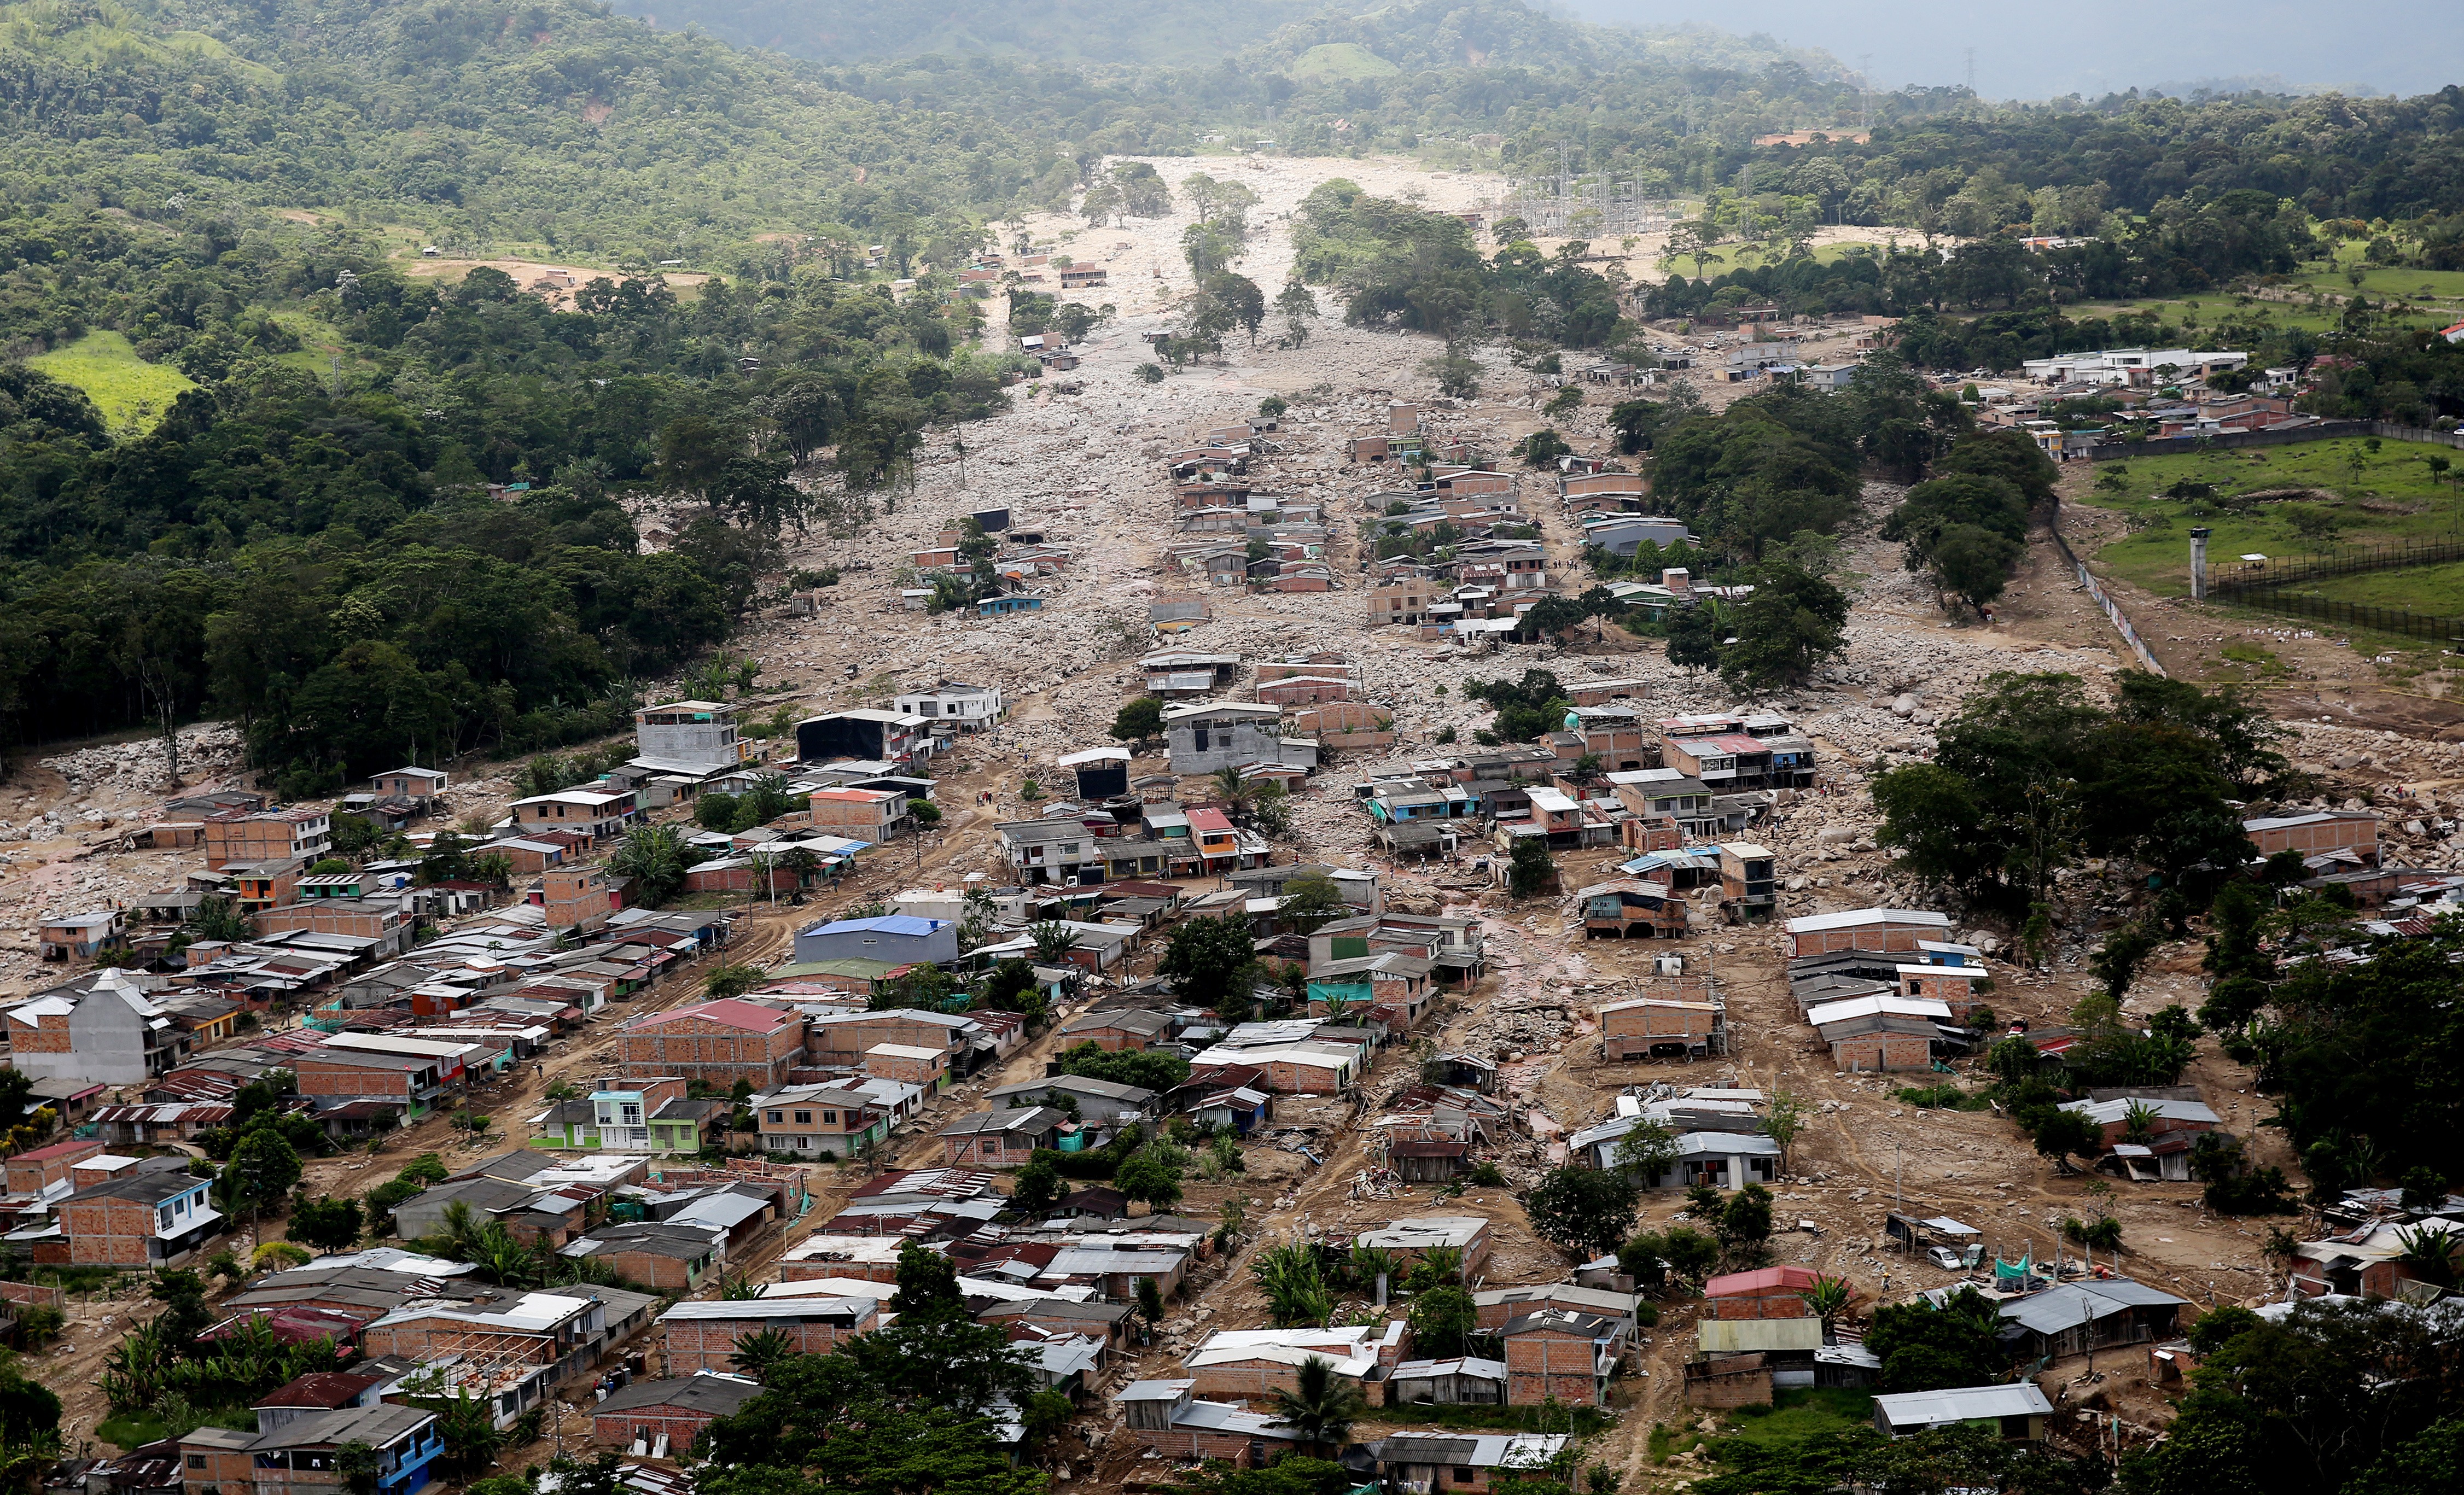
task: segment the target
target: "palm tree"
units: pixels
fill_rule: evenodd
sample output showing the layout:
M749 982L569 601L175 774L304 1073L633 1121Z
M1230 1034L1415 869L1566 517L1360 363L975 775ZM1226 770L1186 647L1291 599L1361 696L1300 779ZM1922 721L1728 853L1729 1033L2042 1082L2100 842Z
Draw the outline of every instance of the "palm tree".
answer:
M1293 1389L1277 1388L1271 1393L1276 1415L1272 1424L1293 1427L1305 1447L1338 1450L1354 1422L1368 1410L1368 1402L1357 1385L1337 1376L1331 1361L1314 1354L1306 1357L1296 1370Z
M1043 920L1031 926L1028 933L1033 942L1038 961L1047 965L1057 965L1067 958L1078 939L1076 933L1065 920Z
M1276 1328L1292 1328L1322 1325L1331 1316L1334 1301L1324 1281L1314 1249L1299 1242L1288 1242L1262 1250L1249 1267L1268 1304Z
M759 1382L764 1380L769 1374L796 1352L793 1339L781 1330L771 1329L741 1335L735 1342L736 1349L729 1358L731 1366Z
M2129 1103L2125 1110L2123 1139L2133 1144L2145 1144L2153 1134L2154 1124L2160 1118L2156 1108L2143 1101L2134 1100Z
M1837 1317L1851 1306L1856 1296L1855 1289L1844 1278L1818 1276L1812 1288L1799 1294L1814 1316L1820 1320L1826 1334L1831 1330Z
M484 1225L467 1201L455 1200L448 1203L442 1215L440 1233L420 1242L433 1254L453 1261L477 1261L484 1234Z
M2399 1229L2395 1235L2402 1248L2397 1260L2411 1279L2445 1288L2458 1286L2458 1253L2464 1253L2464 1233L2442 1225L2425 1225L2416 1229Z
M1216 771L1213 776L1217 797L1222 802L1226 815L1237 822L1245 820L1251 809L1256 794L1256 783L1243 778L1238 768L1226 767Z

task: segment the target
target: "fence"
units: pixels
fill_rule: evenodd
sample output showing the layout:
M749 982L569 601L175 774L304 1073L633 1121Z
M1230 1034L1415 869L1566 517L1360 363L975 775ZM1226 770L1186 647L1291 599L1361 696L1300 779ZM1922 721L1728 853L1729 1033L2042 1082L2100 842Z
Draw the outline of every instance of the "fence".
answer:
M2464 618L2430 614L2347 603L2296 592L2259 591L2225 599L2237 605L2311 619L2343 627L2449 644L2464 644Z
M65 1308L66 1301L63 1291L59 1287L5 1281L0 1281L0 1300L22 1304Z
M2211 566L2210 594L2222 595L2279 587L2334 577L2386 570L2464 561L2464 541L2408 543L2398 547L2359 551L2346 555L2288 558L2258 562L2233 562L2224 567Z
M2207 451L2264 447L2368 436L2464 449L2464 431L2430 429L2383 421L2325 421L2302 426L2158 439L2136 443L2105 443L2085 449L2090 462L2116 461Z
M2145 642L2126 614L2070 548L2058 530L2059 510L2057 506L2049 531L2055 543L2083 587L2101 607L2144 668L2160 676L2166 675L2167 671Z

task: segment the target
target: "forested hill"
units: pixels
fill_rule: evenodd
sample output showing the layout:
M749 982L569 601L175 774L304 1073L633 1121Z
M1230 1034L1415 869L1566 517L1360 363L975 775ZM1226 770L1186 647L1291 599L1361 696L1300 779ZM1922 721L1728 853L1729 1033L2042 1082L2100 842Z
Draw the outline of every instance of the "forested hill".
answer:
M808 63L704 37L658 31L592 4L265 0L240 7L212 0L167 0L147 16L104 0L43 0L0 8L0 172L19 207L89 200L145 218L247 205L363 211L476 239L506 238L614 257L699 259L764 230L1001 203L1051 162L1039 163L1006 129L979 116L916 111L830 89Z
M979 54L1085 65L1208 70L1234 58L1243 71L1353 77L1491 67L1599 68L1641 62L1755 70L1785 59L1835 76L1842 70L1823 54L1700 27L1631 28L1594 25L1508 0L1413 0L1392 5L1345 5L1325 0L1266 0L1232 7L1193 0L1063 0L1024 8L964 0L626 0L620 8L667 31L695 26L728 40L832 62Z

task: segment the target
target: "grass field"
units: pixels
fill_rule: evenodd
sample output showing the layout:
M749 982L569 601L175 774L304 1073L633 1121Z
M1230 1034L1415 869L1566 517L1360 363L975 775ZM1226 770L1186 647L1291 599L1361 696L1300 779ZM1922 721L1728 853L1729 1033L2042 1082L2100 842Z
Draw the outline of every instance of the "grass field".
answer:
M2096 465L2099 477L2121 470L2123 492L2079 494L2071 501L2125 512L2148 526L2104 545L2096 557L2114 576L2164 595L2189 594L2189 527L2209 525L2211 576L2225 573L2240 554L2256 553L2278 559L2324 552L2329 548L2302 536L2292 522L2297 515L2322 511L2339 521L2333 550L2464 538L2464 493L2453 479L2436 483L2423 458L2446 455L2464 472L2464 452L2433 445L2387 441L2372 454L2362 440L2352 439L2257 449L2173 454ZM2177 481L2212 484L2211 497L2181 499L2161 495ZM2421 610L2464 612L2464 592L2453 609L2409 598ZM2248 496L2290 491L2284 498Z
M2355 291L2346 275L2353 267L2363 269L2365 277L2359 291L2374 299L2400 298L2421 303L2431 300L2450 302L2464 301L2464 271L2431 271L2399 266L2371 266L2365 260L2364 244L2350 243L2341 246L2332 266L2306 261L2304 272L2289 278L2297 283L2312 285L2339 295L2349 295Z
M158 423L179 394L196 385L185 374L166 364L149 363L139 358L126 337L116 331L92 331L73 344L29 359L29 366L80 388L95 402L111 430L147 431Z
M1748 246L1729 244L1706 252L1698 275L1695 257L1689 253L1679 257L1669 265L1669 273L1690 278L1714 277L1740 268L1766 268L1779 261L1757 252L1751 259L1744 257ZM1879 253L1880 246L1859 241L1817 246L1812 253L1812 259L1820 264L1833 263L1846 256L1850 250L1859 248Z

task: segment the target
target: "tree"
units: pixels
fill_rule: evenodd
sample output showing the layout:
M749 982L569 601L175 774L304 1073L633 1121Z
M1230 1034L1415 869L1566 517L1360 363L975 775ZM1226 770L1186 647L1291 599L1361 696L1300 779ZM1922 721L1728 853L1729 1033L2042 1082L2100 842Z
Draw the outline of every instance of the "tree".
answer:
M1113 1186L1132 1201L1147 1203L1151 1213L1160 1213L1177 1204L1182 1197L1180 1170L1149 1147L1133 1155L1119 1166L1114 1175Z
M358 1198L322 1196L313 1201L303 1197L295 1204L287 1232L291 1239L335 1252L348 1250L359 1242L363 1227L362 1207Z
M1160 1287L1154 1278L1142 1275L1134 1278L1133 1290L1139 1314L1151 1329L1159 1326L1166 1313L1166 1309Z
M1337 1376L1333 1363L1321 1356L1310 1354L1295 1370L1292 1388L1276 1387L1272 1392L1273 1424L1293 1427L1304 1449L1339 1449L1353 1425L1368 1409L1368 1402L1356 1384Z
M739 1335L735 1341L728 1362L736 1371L757 1381L766 1382L777 1368L798 1352L792 1336L779 1329L766 1329Z
M2117 1002L2126 994L2140 967L2151 956L2162 940L2162 927L2147 917L2129 921L2111 931L2089 962L2091 972L2103 983L2105 996Z
M1525 1201L1534 1233L1585 1260L1613 1251L1633 1233L1638 1208L1637 1187L1620 1173L1563 1165L1550 1172Z
M1938 1308L1924 1297L1909 1303L1878 1305L1866 1331L1863 1345L1882 1361L1880 1384L1884 1392L1897 1393L1979 1385L1993 1382L2002 1364L1995 1337L2001 1326L1995 1308L1973 1288L1962 1287Z
M2055 1162L2058 1172L2066 1174L2072 1171L2069 1159L2074 1156L2086 1157L2102 1150L2102 1131L2097 1124L2079 1111L2053 1109L2035 1118L2032 1138L2035 1151Z
M1780 1165L1783 1172L1789 1172L1790 1152L1794 1141L1802 1132L1812 1114L1812 1104L1806 1097L1785 1090L1773 1092L1766 1114L1759 1123L1759 1130L1780 1147Z
M1477 1328L1478 1311L1469 1292L1458 1285L1444 1285L1421 1293L1414 1298L1407 1317L1417 1355L1428 1358L1446 1358L1466 1352L1470 1339Z
M1519 898L1536 895L1552 886L1556 877L1556 868L1544 837L1533 835L1515 837L1508 868L1508 890L1511 896Z
M1806 1304L1809 1312L1829 1330L1840 1314L1853 1305L1857 1295L1855 1288L1843 1278L1817 1275L1813 1287L1798 1294Z
M1670 615L1667 627L1666 655L1671 664L1689 671L1714 670L1720 667L1722 631L1708 603L1676 609Z
M1231 322L1244 329L1253 347L1266 312L1265 298L1258 286L1247 278L1227 271L1209 276L1205 282L1205 292L1227 315Z
M1337 885L1325 874L1313 873L1285 884L1282 905L1278 912L1278 921L1302 934L1314 934L1326 924L1350 916L1352 911Z
M1055 919L1040 921L1030 926L1028 933L1033 944L1038 962L1049 966L1058 966L1067 960L1080 935L1067 921Z
M1245 1010L1257 965L1251 933L1245 918L1235 915L1195 917L1185 920L1173 931L1166 954L1156 968L1158 974L1174 978L1176 992L1185 1000L1221 1011L1229 999Z
M895 1268L896 1290L889 1306L904 1318L967 1318L965 1299L957 1286L957 1263L943 1253L928 1250L912 1241L902 1244Z
M1800 686L1823 661L1842 652L1848 610L1847 597L1837 585L1789 563L1765 564L1757 573L1754 592L1737 614L1734 642L1720 656L1721 679L1732 688L1753 693Z
M608 872L633 880L627 898L629 905L655 907L669 900L683 888L686 871L699 856L685 845L681 830L672 824L637 826L627 833L606 863Z
M303 1168L297 1151L277 1128L260 1127L248 1132L236 1144L218 1179L227 1208L253 1212L284 1198L298 1181Z
M467 1388L456 1388L454 1396L411 1397L411 1402L438 1414L437 1436L445 1450L445 1462L464 1481L493 1465L506 1436L495 1423L495 1397L474 1396Z
M1772 1197L1770 1191L1759 1183L1749 1183L1727 1200L1717 1221L1716 1230L1724 1244L1731 1250L1757 1254L1770 1238L1772 1226Z
M1164 703L1159 696L1146 695L1130 701L1118 710L1109 733L1117 740L1138 742L1153 740L1163 734L1161 715Z
M1056 1057L1062 1073L1141 1087L1160 1093L1185 1083L1191 1071L1189 1060L1176 1053L1153 1050L1108 1051L1089 1040Z
M758 964L751 962L728 962L715 967L706 974L702 983L702 994L705 1000L716 1000L742 997L766 978L766 972Z
M1051 1153L1039 1148L1014 1176L1011 1201L1013 1206L1031 1218L1040 1218L1059 1203L1067 1192Z
M1311 325L1321 315L1314 296L1307 286L1296 278L1287 282L1276 297L1275 308L1286 318L1286 338L1295 347L1304 346L1310 332Z
M1681 1137L1675 1131L1661 1122L1645 1119L1638 1122L1619 1141L1612 1157L1615 1170L1639 1188L1655 1187L1660 1179L1682 1156Z
M209 894L200 899L187 925L199 940L220 942L239 942L253 938L254 931L253 917L239 909L233 899L218 894Z

